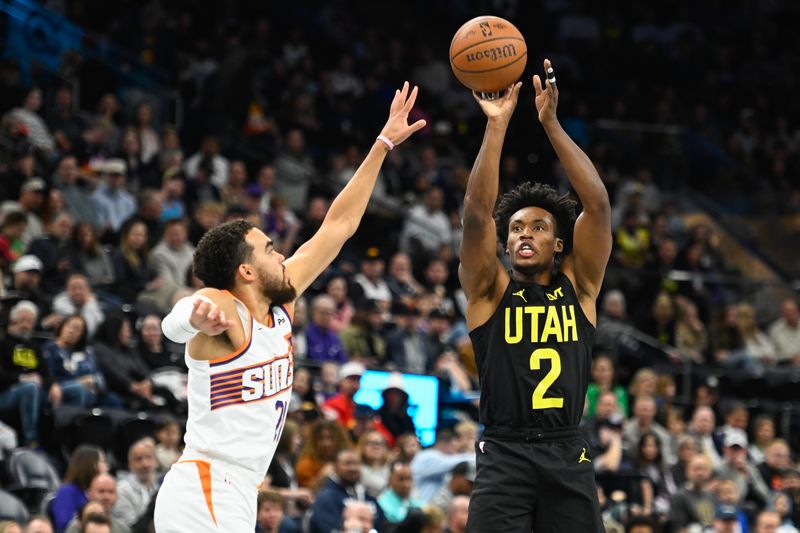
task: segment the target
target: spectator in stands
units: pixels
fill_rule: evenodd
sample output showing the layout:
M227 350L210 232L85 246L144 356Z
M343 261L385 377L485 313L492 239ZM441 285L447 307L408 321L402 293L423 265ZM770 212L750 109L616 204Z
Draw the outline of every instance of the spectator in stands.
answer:
M113 261L116 279L125 280L125 283L116 284L115 291L125 302L130 303L135 302L138 296L144 293L156 292L165 288L166 284L165 278L158 276L149 266L148 232L145 223L138 221L133 221L122 228L119 247L113 251Z
M53 301L53 312L63 317L68 317L74 315L79 315L85 323L88 336L92 337L104 318L104 314L100 307L96 297L92 291L86 276L79 273L73 273L68 276L66 283L66 290L56 295Z
M425 192L421 202L414 203L406 213L403 227L400 238L400 249L415 260L436 255L443 246L449 246L452 242L452 231L449 219L444 210L444 191L438 187L429 187Z
M476 473L475 465L466 460L456 465L449 474L446 482L434 495L431 499L429 505L435 506L441 509L447 509L455 497L462 496L470 496L474 484Z
M371 366L380 366L386 362L386 344L381 332L385 323L383 303L377 300L368 299L360 302L356 307L356 313L351 324L339 334L344 349L349 358L363 361Z
M108 473L108 466L103 451L98 447L84 444L79 446L71 455L63 483L57 491L50 505L50 512L53 518L56 533L63 533L69 523L78 511L88 500L86 492L95 476Z
M616 394L612 391L604 391L600 395L594 417L590 417L582 426L581 430L588 444L594 467L596 473L614 473L618 471L622 462L623 452L623 417L620 411Z
M48 224L46 233L31 242L26 252L40 259L43 265L41 286L46 295L53 296L64 288L71 266L68 245L73 226L73 218L69 213L63 212L56 215L52 221Z
M743 501L760 508L765 506L769 497L769 490L756 466L750 461L747 455L748 443L746 434L743 430L731 427L727 429L724 435L723 450L723 461L715 470L717 477L733 479L737 486L737 491Z
M86 126L84 119L76 111L72 86L62 85L56 88L53 104L46 117L48 126L52 132L59 153L69 153L83 147L82 135Z
M188 235L186 223L179 219L166 221L163 237L153 249L149 257L149 267L156 275L164 280L164 290L156 296L154 303L163 309L168 308L171 299L177 291L186 287L186 277L191 267L194 248L187 240Z
M146 187L151 187L157 184L159 180L156 174L155 161L149 164L145 164L142 159L142 145L135 129L128 127L123 131L119 149L115 154L125 166L127 179L131 189L138 189Z
M163 206L165 201L163 192L154 188L146 188L140 190L137 195L137 212L123 223L123 229L135 221L142 222L147 228L147 234L148 238L147 243L149 249L151 249L157 244L159 235L161 235L162 225ZM180 218L183 213L177 213L174 217L164 218L163 220L168 220L172 218Z
M0 271L7 272L11 270L11 266L17 258L21 256L24 249L21 239L27 225L27 218L25 214L16 210L7 213L0 220Z
M141 148L141 159L143 164L149 164L156 156L160 150L160 140L158 134L152 125L152 108L148 102L144 101L138 104L135 108L132 127L138 136Z
M295 465L300 449L303 443L300 426L292 420L287 419L272 461L269 467L267 475L270 480L269 488L277 492L287 500L287 514L293 518L299 517L310 507L314 500L314 493L308 488L299 486L295 470Z
M737 400L733 400L726 403L723 411L724 423L717 432L717 438L724 443L724 438L729 429L736 429L745 433L745 438L748 429L749 419L749 412L747 406L744 402Z
M789 497L792 510L792 522L796 525L794 526L800 525L800 469L796 468L789 468L785 470L782 479L782 486L783 490Z
M393 364L400 371L417 374L425 374L430 368L432 362L428 360L427 345L427 339L425 335L420 329L420 319L419 310L411 304L411 306L401 302L395 302L392 307L392 317L396 326L386 337L386 343L387 363Z
M41 88L37 87L32 87L26 94L21 107L14 108L10 113L12 117L22 122L28 130L28 137L33 145L48 157L50 157L55 154L57 148L53 136L44 120L39 113L42 105L43 97Z
M695 364L703 364L706 360L706 351L708 347L708 336L706 328L704 324L698 315L697 305L685 298L681 297L676 299L676 304L677 314L675 324L675 346L681 355L690 358Z
M338 334L333 328L333 319L336 312L336 301L327 294L320 294L311 301L311 320L305 330L305 334L307 345L307 358L317 362L332 361L339 363L346 363L348 358Z
M94 190L92 197L97 207L101 225L101 231L111 231L114 235L119 232L123 223L136 212L136 201L132 194L128 191L126 185L128 170L128 166L123 159L109 159L102 165L101 170L103 178L102 183Z
M395 451L396 459L410 463L421 449L421 445L416 434L409 433L401 435L397 438Z
M687 484L671 497L671 522L674 528L679 530L687 527L691 524L699 524L704 527L709 526L713 520L714 498L712 493L707 490L706 486L711 478L712 468L709 459L701 453L692 457L687 466Z
M14 412L18 414L22 429L22 443L34 447L38 445L38 424L41 411L40 406L42 391L46 391L47 397L55 407L60 404L62 395L61 387L51 379L49 370L42 357L40 344L31 340L30 336L36 322L38 310L32 302L23 300L16 304L12 309L9 316L10 321L4 338L0 343L0 413Z
M757 467L763 479L771 490L780 490L781 486L781 477L784 471L791 467L791 450L787 442L782 439L775 439L765 448L765 461Z
M326 282L326 294L332 298L335 304L335 310L330 320L330 327L335 332L340 332L350 325L355 311L354 307L348 295L348 287L347 280L344 276L338 275L334 275Z
M435 308L441 311L453 320L460 316L456 302L455 292L450 289L447 284L449 275L449 271L446 261L438 258L435 258L429 261L424 271L424 283L426 290L435 296Z
M244 162L240 160L235 160L230 163L228 178L228 183L220 188L221 201L226 208L237 206L244 206L246 195L245 187L247 183L247 168Z
M658 382L658 374L650 368L641 368L635 373L631 379L628 388L629 398L629 405L633 403L638 396L650 396L655 398L657 394Z
M713 411L710 407L701 405L694 410L689 426L689 433L699 444L701 451L711 462L712 468L716 468L721 464L722 460L717 442L714 441L715 415Z
M109 390L125 400L126 404L134 410L149 409L164 405L168 402L174 406L175 401L171 394L162 387L155 386L149 376L149 370L139 353L132 346L133 331L129 318L120 311L112 311L99 328L93 343L98 365L106 380Z
M667 518L669 511L670 497L677 492L678 488L675 484L663 455L660 441L654 433L644 433L638 443L635 462L636 471L642 476L642 515L655 515L661 518Z
M769 326L768 332L770 338L776 349L776 357L779 363L790 363L796 366L800 366L800 313L796 300L792 298L788 298L781 301L780 312L781 316Z
M46 517L39 515L34 515L29 518L25 524L25 527L23 533L53 533L54 531L51 521Z
M360 466L357 454L354 450L347 448L339 451L336 455L333 473L322 486L311 510L310 533L329 533L338 529L342 521L342 512L345 507L345 500L350 499L371 503L377 507L377 501L367 493L366 489L360 481ZM378 523L383 522L378 509Z
M139 328L139 334L136 345L139 357L151 372L161 369L179 369L182 373L186 372L184 353L164 337L161 327L161 319L158 315L150 313L141 318Z
M182 437L180 424L173 417L164 417L158 424L155 434L157 442L154 452L157 464L157 470L160 475L166 473L169 469L181 456L181 445Z
M73 217L76 222L88 222L98 231L101 226L97 211L94 202L91 197L92 191L86 178L80 174L77 158L73 155L65 155L59 160L52 178L53 186L60 190L67 210Z
M720 477L715 489L715 496L718 503L717 510L719 511L720 507L725 506L733 509L728 512L728 518L737 521L741 531L747 531L748 521L748 516L743 508L741 496L736 481L730 478Z
M379 249L375 247L371 247L366 250L365 256L361 261L359 273L355 275L353 279L355 281L353 298L357 308L364 300L374 300L380 303L382 309L388 310L392 299L392 293L384 277L385 262Z
M333 464L339 451L345 448L349 448L351 444L343 427L337 422L333 420L318 420L313 425L298 458L295 469L298 486L306 488L314 488L333 471Z
M70 523L65 532L66 533L80 533L83 524L90 513L96 513L104 516L110 521L111 533L130 533L130 528L116 519L112 517L112 510L118 498L117 491L117 483L114 477L106 473L100 473L93 478L86 492L88 501L83 507L78 514Z
M738 325L740 333L744 342L744 349L748 357L761 368L774 365L777 356L774 345L770 339L758 326L755 309L753 306L747 303L740 303L737 309Z
M355 403L353 399L360 387L360 380L366 369L363 364L356 361L352 361L340 366L338 373L338 387L339 393L325 401L322 407L323 411L329 419L336 419L343 428L350 429L354 424L353 414L355 407Z
M225 208L221 203L214 201L207 201L202 203L194 209L189 231L189 240L195 246L206 232L222 222L225 214Z
M377 530L373 527L376 523L377 506L371 502L365 502L352 499L347 499L344 503L344 507L341 518L341 531L364 533L372 533Z
M779 533L779 529L781 525L781 517L776 511L762 511L756 516L753 533Z
M112 533L110 522L105 516L96 514L88 514L83 523L81 533Z
M643 322L638 326L641 330L659 341L659 342L668 346L675 346L675 307L673 299L667 292L661 292L656 297L652 305L650 316L645 316Z
M584 416L590 417L594 416L599 396L604 392L611 391L616 395L617 401L620 411L624 414L628 412L628 397L627 392L622 386L614 384L615 369L611 358L601 352L594 359L591 372L592 380L588 385L586 399L586 408Z
M256 533L295 533L299 532L297 525L285 514L286 510L286 498L277 492L269 490L270 491L260 491L258 495L257 510Z
M11 520L0 520L0 533L24 533L21 527L18 523Z
M437 430L436 439L433 446L417 453L411 462L411 466L415 485L418 491L418 496L422 502L427 503L445 483L445 478L457 464L466 461L475 464L475 453L456 453L458 439L455 433L449 429Z
M647 253L650 247L650 233L648 228L641 220L636 211L632 210L627 210L623 216L621 225L616 230L614 239L616 251L614 255L615 260L621 265L626 268L634 270L639 270L644 266Z
M63 389L63 403L87 408L95 406L99 402L111 406L121 406L121 400L112 394L107 393L105 379L98 369L92 347L86 344L87 335L85 321L79 315L73 315L64 319L56 331L56 338L46 343L43 348L44 356L52 377Z
M15 202L8 202L4 203L4 209L15 208L20 210L27 216L27 223L25 230L20 238L23 244L27 246L35 239L41 236L44 232L44 225L41 216L45 204L47 187L47 183L41 177L31 177L22 184L19 199Z
M386 487L391 473L390 468L389 447L386 439L378 430L369 430L359 437L357 450L360 461L360 479L368 494L376 499Z
M391 292L393 301L402 303L407 307L413 306L414 298L424 290L422 286L413 276L411 259L407 254L400 252L393 255L390 260L388 274L386 281Z
M304 212L306 208L306 202L308 189L316 174L313 162L306 152L305 136L300 129L295 128L288 131L285 138L285 148L278 153L275 162L276 182L275 193L283 197L287 200L289 208L296 213Z
M650 396L644 396L638 395L635 400L633 407L633 416L624 426L624 437L628 447L635 450L643 434L652 433L656 435L660 442L660 446L665 461L669 464L674 464L674 454L670 448L671 440L669 433L663 426L656 421L657 408L655 399Z
M765 461L765 451L768 445L775 439L776 435L775 422L771 416L766 414L756 417L753 423L753 440L750 445L748 452L754 464L759 465Z
M389 468L391 473L388 481L388 485L376 499L385 517L387 522L395 524L402 522L406 517L410 508L414 507L421 508L422 504L413 496L413 479L409 463L400 461L394 461Z
M115 273L110 249L101 245L98 240L98 236L89 222L83 222L75 225L73 229L71 239L67 249L70 264L72 269L77 270L85 274L93 290L107 294L113 287L115 280Z
M227 159L219 153L219 143L217 138L213 136L207 136L202 141L201 146L199 151L188 158L184 164L184 169L190 180L194 180L201 162L207 160L210 166L210 181L217 187L221 187L227 184L229 168L229 163Z
M147 437L131 444L128 453L128 468L131 474L119 482L118 489L118 499L112 511L112 516L130 527L144 514L161 483L156 473L157 465L155 451L155 442L151 437Z
M466 528L468 515L469 497L465 496L455 496L447 510L447 526L444 533L466 533Z
M2 323L7 323L8 313L13 306L20 301L27 300L34 303L42 316L42 327L47 328L51 327L60 320L57 316L51 316L47 314L50 308L48 299L40 289L41 277L43 266L38 257L31 255L24 255L15 262L12 269L13 275L11 284L0 302L2 309L1 314L3 318Z
M403 384L403 378L401 374L396 372L391 374L386 386L381 394L383 402L378 412L381 422L388 430L394 438L406 433L415 433L416 429L412 417L408 414L409 404L409 395L405 392Z

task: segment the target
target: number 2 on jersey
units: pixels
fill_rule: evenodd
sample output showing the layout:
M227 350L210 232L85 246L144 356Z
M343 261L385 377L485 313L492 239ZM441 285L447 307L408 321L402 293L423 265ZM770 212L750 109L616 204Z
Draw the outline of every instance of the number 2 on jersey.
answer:
M551 348L541 348L533 351L530 360L530 370L540 370L541 366L541 361L547 359L551 360L551 369L539 382L534 391L532 397L532 409L563 408L564 398L545 398L544 396L549 387L552 385L561 373L561 362L559 353L555 350Z
M283 424L286 418L287 402L282 401L278 400L275 405L276 411L279 411L278 419L275 430L274 437L274 442L278 442L282 432Z

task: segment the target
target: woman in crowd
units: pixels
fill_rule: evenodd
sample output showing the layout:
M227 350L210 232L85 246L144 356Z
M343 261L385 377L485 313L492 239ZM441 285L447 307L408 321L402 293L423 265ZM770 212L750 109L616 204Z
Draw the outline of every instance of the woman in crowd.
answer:
M333 472L333 465L337 454L340 450L351 446L351 443L344 429L336 420L318 420L311 428L309 435L298 458L295 470L299 487L316 488L320 482Z
M54 340L48 341L43 347L44 357L54 381L58 382L63 392L63 403L86 408L93 407L99 403L108 406L121 406L123 402L117 397L107 392L105 378L98 368L93 347L87 345L87 332L85 320L80 315L72 315L63 320L56 331Z
M100 295L112 290L116 278L111 251L99 243L98 236L91 224L87 222L80 222L73 227L69 250L70 262L73 268L78 270L85 274L92 288Z
M76 513L88 500L86 492L93 478L98 474L108 473L108 465L103 451L98 447L84 444L78 447L73 453L70 459L64 479L64 483L59 487L49 508L54 521L54 526L56 533L60 533L64 531Z
M277 491L287 499L287 514L294 518L298 517L313 504L314 494L310 489L299 486L295 470L295 463L303 441L300 426L292 420L286 420L273 460L270 465L267 474L270 489Z
M666 516L669 512L670 496L679 489L675 484L670 472L664 462L660 441L654 433L647 432L641 436L637 448L636 469L648 486L644 491L643 511L645 515L654 514L658 516Z
M378 431L372 430L363 434L358 443L358 454L361 461L361 482L366 488L367 493L376 499L386 487L389 479L390 472L389 448L385 437Z
M333 331L340 332L350 325L355 311L353 305L348 296L348 287L346 279L344 276L337 275L330 278L326 285L326 293L333 298L335 305L334 315L330 320L330 326Z
M148 240L148 232L147 227L143 222L135 221L122 227L119 248L113 253L113 261L116 279L125 281L116 285L116 292L126 303L133 303L141 292L155 290L163 286L165 282L162 277L155 277L148 267L148 260L149 252L147 244Z
M771 416L767 415L761 415L756 417L753 423L753 438L748 452L754 464L759 464L765 462L765 451L768 446L776 437L776 432L775 423Z

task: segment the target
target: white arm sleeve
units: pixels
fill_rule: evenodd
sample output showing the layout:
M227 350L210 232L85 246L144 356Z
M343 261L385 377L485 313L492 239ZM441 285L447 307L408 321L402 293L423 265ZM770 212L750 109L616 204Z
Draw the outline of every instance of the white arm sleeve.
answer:
M163 319L161 327L165 336L174 342L184 344L194 337L200 331L191 325L190 320L195 300L200 299L212 304L213 301L202 295L192 295L181 299L175 304L171 312Z

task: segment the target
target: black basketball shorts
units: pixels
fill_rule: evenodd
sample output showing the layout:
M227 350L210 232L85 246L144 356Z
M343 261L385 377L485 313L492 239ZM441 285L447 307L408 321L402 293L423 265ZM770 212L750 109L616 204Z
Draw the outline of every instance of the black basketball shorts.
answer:
M529 533L590 533L604 532L599 506L593 466L588 445L580 436L577 428L516 430L500 428L487 428L476 446L477 473L469 505L467 533Z

